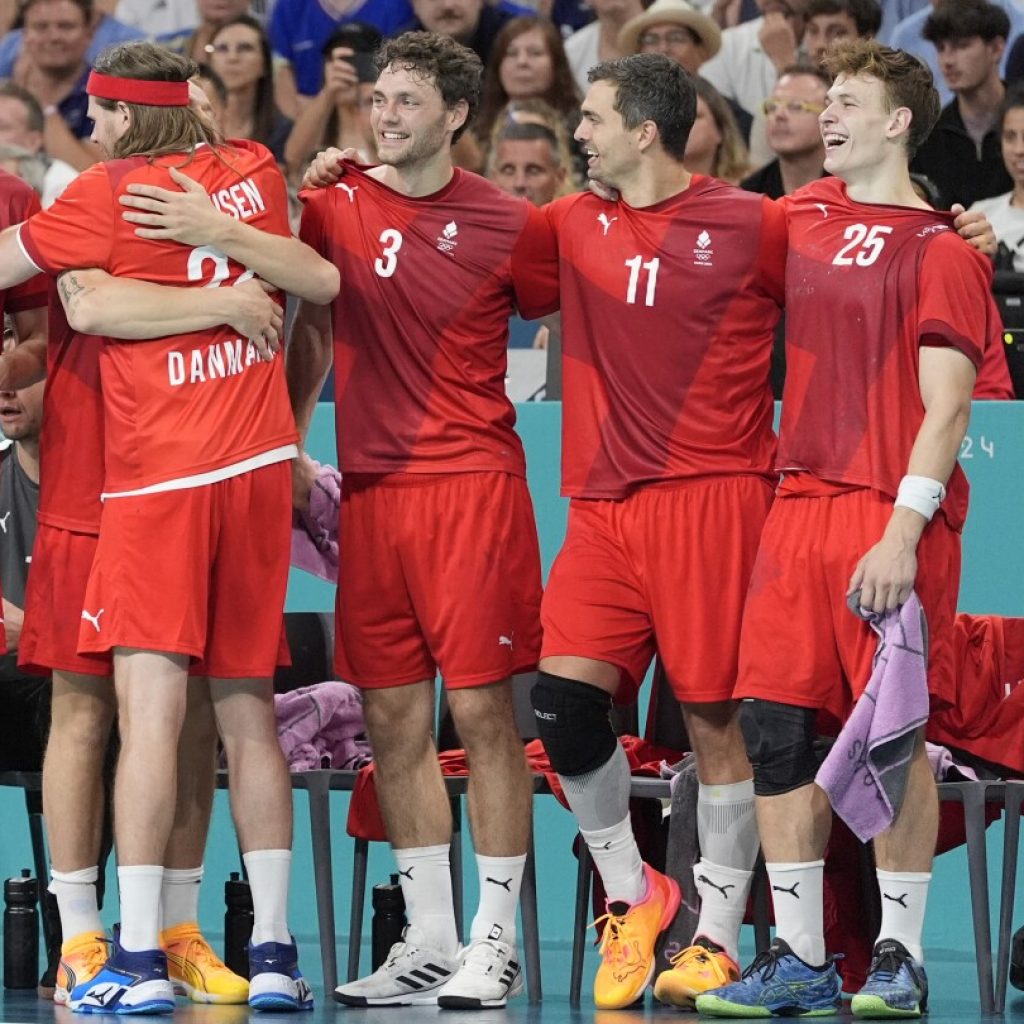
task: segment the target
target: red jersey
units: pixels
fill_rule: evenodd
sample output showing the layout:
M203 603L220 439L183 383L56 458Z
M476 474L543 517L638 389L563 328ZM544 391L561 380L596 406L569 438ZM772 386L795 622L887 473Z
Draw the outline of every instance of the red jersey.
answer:
M297 436L287 394L282 358L263 363L251 343L226 327L143 342L106 341L99 355L105 414L105 497L202 485L294 456ZM190 287L228 286L253 275L209 245L195 248L138 238L117 200L132 182L176 188L166 168L176 166L201 183L220 210L274 234L289 234L286 187L272 155L261 145L240 140L216 151L198 146L193 157L174 155L151 160L141 156L98 164L77 177L51 208L33 217L21 230L21 244L32 261L52 276L79 267L99 267L114 275Z
M774 329L780 315L786 248L785 216L771 200L697 174L686 191L653 206L639 209L583 193L557 201L546 208L558 237L563 343L563 496L616 500L651 482L711 475L754 474L772 478L775 444L769 371Z
M104 481L104 409L100 378L100 353L104 340L96 336L76 334L68 324L61 301L52 282L49 312L47 356L47 382L44 395L43 427L40 442L40 486L38 518L40 523L67 530L98 535L102 505L100 498Z
M505 393L509 317L516 309L529 320L557 309L557 274L554 241L543 213L521 200L510 197L477 175L456 169L450 182L438 192L423 198L406 197L350 164L342 181L333 187L304 193L301 238L341 270L341 290L332 307L339 468L345 473L427 473L495 470L524 475L524 449L514 429L515 412Z
M990 293L991 270L987 260L960 239L952 228L952 215L914 208L858 203L847 197L845 182L830 177L811 184L782 201L789 225L790 249L786 272L787 318L787 373L783 402L778 467L784 471L807 471L830 483L873 488L895 498L925 412L920 392L918 350L921 345L950 346L962 351L976 366L1000 319ZM967 508L968 484L958 465L948 481L944 511L953 528L962 528Z
M40 210L40 202L34 190L13 174L0 170L0 230L19 224ZM12 314L45 306L47 301L47 283L45 278L37 275L12 288L0 290L0 322L4 313Z

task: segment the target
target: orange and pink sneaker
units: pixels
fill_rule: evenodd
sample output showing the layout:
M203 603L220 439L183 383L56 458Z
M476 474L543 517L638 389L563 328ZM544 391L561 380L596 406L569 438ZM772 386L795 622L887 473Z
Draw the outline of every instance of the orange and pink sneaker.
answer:
M740 976L739 966L720 946L701 936L690 946L682 950L671 958L672 968L659 973L654 986L654 996L662 1003L685 1009L693 1009L696 998L703 993L738 981Z

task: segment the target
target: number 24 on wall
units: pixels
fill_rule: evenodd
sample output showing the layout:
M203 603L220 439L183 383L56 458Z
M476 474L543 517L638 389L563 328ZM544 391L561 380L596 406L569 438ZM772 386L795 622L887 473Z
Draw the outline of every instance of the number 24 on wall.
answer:
M865 267L874 264L881 254L886 242L886 236L891 235L894 229L890 226L878 225L868 226L859 223L849 226L843 234L848 243L843 246L833 259L833 266L847 266L856 265ZM857 250L854 256L853 250Z

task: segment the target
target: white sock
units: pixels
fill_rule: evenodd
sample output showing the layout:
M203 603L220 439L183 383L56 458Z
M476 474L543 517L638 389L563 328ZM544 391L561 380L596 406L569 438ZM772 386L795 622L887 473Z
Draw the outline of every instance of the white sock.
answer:
M516 948L516 915L526 855L510 857L493 857L477 854L476 859L479 873L480 893L480 903L470 929L470 941L487 938L498 940Z
M290 872L292 853L286 849L248 851L242 855L251 888L254 912L254 922L251 942L254 946L269 942L287 945L292 941L287 921L287 910Z
M714 863L703 857L693 868L695 882L701 899L699 919L694 937L703 936L723 947L730 957L738 962L739 950L739 934L746 908L754 871L742 871Z
M602 880L609 903L618 901L632 904L641 901L646 891L646 884L643 861L633 832L631 820L628 815L618 823L608 828L592 831L580 830Z
M894 939L902 943L914 959L923 965L924 959L922 945L923 926L931 873L893 872L876 869L881 896L882 915L878 941L885 939Z
M441 845L417 848L395 849L394 854L398 867L408 923L422 932L424 942L432 948L451 956L455 954L460 944L455 924L453 895L450 868L450 843Z
M823 860L798 863L767 863L766 867L771 887L776 919L776 935L787 943L795 954L808 965L819 966L825 962L823 907Z
M84 933L100 933L104 932L98 909L96 884L98 877L98 868L94 866L71 872L58 872L51 869L51 882L48 890L55 895L58 904L62 933L65 941L69 941Z
M165 868L161 893L161 930L167 930L180 924L198 922L198 905L200 885L203 877L203 865L197 867L181 869Z
M121 917L120 942L123 949L134 952L157 949L159 945L160 901L164 868L160 865L134 865L117 867Z

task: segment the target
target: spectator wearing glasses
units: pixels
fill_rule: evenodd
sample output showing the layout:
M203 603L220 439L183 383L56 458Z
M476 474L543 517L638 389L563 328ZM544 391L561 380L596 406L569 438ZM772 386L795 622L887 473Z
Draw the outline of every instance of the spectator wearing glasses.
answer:
M694 8L687 0L656 0L648 9L625 24L619 35L619 47L626 53L661 53L681 66L692 75L696 74L702 65L717 54L721 47L721 31L714 21Z
M801 47L809 60L815 65L819 65L829 47L839 39L857 37L865 39L872 38L878 34L882 22L883 12L877 0L807 0L804 19L804 31Z
M831 84L828 75L816 67L793 66L784 71L763 108L766 119L768 143L776 158L741 182L742 188L778 199L823 176L824 148L818 118L826 106L826 94Z

